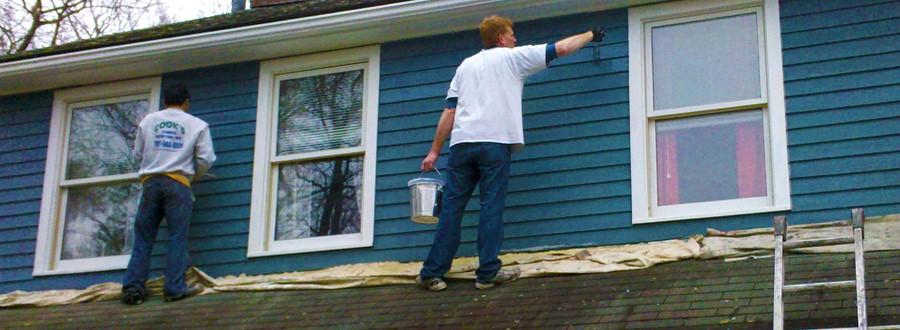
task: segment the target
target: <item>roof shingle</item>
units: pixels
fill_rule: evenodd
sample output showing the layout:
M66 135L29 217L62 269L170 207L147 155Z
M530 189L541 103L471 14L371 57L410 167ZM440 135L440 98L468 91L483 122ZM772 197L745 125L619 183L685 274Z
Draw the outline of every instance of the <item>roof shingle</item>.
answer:
M448 289L437 293L420 290L411 285L330 290L221 293L196 297L167 305L155 296L142 306L127 307L116 301L38 308L0 308L1 328L36 328L47 329L80 328L272 328L521 328L678 329L772 329L772 258L730 262L719 260L687 260L634 271L521 279L486 291L475 290L472 281L450 280ZM896 263L900 250L866 253L867 275L868 325L900 325L900 264ZM855 293L844 292L786 296L786 328L854 327L856 323ZM789 283L819 275L832 276L837 273L853 276L853 257L849 254L791 254L786 257Z

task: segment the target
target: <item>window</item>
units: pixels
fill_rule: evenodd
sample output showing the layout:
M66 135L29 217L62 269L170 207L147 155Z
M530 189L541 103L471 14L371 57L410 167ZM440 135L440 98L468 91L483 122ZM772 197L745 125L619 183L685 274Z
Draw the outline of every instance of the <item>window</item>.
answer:
M379 70L379 46L361 48L262 62L260 80L248 253L249 257L372 246L373 240L375 159Z
M715 4L708 1L683 1L629 9L630 102L632 163L633 223L641 223L786 210L790 208L790 200L778 2L774 0L742 0Z
M36 252L34 275L45 275L96 271L126 268L133 243L132 229L142 188L137 174L140 164L132 153L137 127L145 115L158 108L160 78L153 78L64 90L55 93Z

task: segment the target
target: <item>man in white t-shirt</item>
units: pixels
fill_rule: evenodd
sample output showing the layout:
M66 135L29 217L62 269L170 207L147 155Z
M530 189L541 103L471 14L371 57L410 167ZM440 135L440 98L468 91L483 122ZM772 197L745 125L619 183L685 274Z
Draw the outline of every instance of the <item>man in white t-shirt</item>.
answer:
M447 137L451 136L449 159L447 166L441 211L433 245L415 282L421 288L437 292L447 287L442 277L449 269L460 244L462 216L476 184L480 187L480 215L477 246L480 264L476 272L476 288L485 289L517 279L519 275L519 269L501 270L502 263L498 258L503 236L503 212L508 183L511 154L523 148L524 144L522 118L522 95L525 78L545 68L555 58L573 53L591 41L601 41L604 34L603 29L596 29L569 37L553 44L517 47L512 22L506 18L494 15L485 18L479 27L482 41L485 49L463 61L457 70L447 94L447 104L440 119L432 146L422 163L422 171L432 170Z

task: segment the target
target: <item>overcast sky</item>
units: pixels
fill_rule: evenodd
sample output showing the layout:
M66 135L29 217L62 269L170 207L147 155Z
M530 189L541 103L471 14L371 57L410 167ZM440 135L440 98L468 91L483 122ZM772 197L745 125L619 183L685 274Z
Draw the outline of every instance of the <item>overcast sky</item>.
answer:
M231 0L160 0L169 7L169 11L179 21L189 20L221 13L230 12L231 6ZM249 8L249 0L248 0L245 8Z

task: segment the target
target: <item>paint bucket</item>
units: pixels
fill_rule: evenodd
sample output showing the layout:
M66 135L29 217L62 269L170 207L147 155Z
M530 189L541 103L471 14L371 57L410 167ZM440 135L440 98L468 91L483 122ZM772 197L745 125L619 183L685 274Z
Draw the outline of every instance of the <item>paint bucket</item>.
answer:
M410 194L411 221L422 224L436 224L440 215L443 187L445 183L442 179L426 178L422 177L423 172L418 178L410 180L408 183Z

